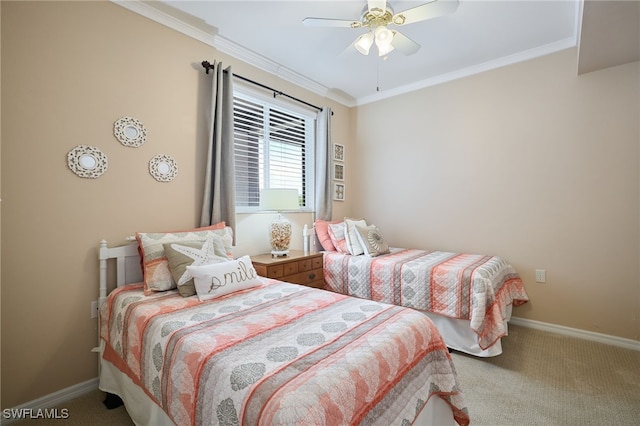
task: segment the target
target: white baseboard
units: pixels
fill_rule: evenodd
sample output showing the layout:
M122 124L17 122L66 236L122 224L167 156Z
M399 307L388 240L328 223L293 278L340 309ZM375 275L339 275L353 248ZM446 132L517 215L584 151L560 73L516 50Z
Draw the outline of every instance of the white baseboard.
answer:
M99 380L97 377L86 381L60 390L15 407L8 409L9 410L33 410L33 411L53 408L73 399L86 394L98 388ZM5 419L5 409L2 413L1 425L7 425L23 419L13 418Z
M633 350L640 351L640 341L594 332L567 327L518 317L512 317L509 322L512 324L568 336L594 341L601 343Z

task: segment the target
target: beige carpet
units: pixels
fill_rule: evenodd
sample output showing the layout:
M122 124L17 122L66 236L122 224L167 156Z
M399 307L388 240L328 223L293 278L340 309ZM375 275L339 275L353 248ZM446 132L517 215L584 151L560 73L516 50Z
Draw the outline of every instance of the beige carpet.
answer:
M473 425L505 426L546 425L584 425L603 426L640 425L640 352L517 326L510 325L509 336L503 339L503 354L495 358L481 359L456 353L452 354Z
M503 354L495 358L482 359L456 353L452 354L473 425L502 426L549 425L567 426L576 425L610 426L640 425L640 352L511 325L509 336L503 339ZM133 425L123 407L109 411L101 404L104 397L101 391L95 391L64 404L59 408L68 408L70 416L68 420L48 421L53 424L98 426L105 425ZM16 425L45 424L41 419L12 423Z

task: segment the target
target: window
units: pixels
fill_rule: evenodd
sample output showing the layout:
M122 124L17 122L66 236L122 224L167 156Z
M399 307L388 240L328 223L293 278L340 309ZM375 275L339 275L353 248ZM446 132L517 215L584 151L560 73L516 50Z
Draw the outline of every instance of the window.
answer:
M260 190L267 188L292 188L298 190L301 210L311 210L313 206L313 143L315 136L315 118L284 106L234 90L234 137L236 192L236 209L240 212L258 211L260 204Z

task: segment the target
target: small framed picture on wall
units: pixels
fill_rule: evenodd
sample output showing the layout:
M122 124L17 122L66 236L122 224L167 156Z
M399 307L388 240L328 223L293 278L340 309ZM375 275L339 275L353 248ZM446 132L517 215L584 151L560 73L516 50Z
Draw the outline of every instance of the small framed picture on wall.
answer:
M339 181L344 181L344 166L343 164L335 163L333 167L333 179Z
M333 199L336 201L344 201L345 199L345 185L340 183L334 183Z
M345 158L344 145L335 143L337 144L333 144L333 160L336 161L344 161Z

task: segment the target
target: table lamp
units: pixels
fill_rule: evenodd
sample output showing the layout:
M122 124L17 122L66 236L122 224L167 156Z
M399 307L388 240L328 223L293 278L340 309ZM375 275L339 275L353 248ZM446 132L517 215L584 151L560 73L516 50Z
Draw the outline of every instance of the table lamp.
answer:
M289 252L292 231L291 222L280 213L284 210L299 210L299 202L298 191L295 189L288 189L275 188L262 190L260 196L261 210L277 211L278 215L270 224L270 240L272 248L271 253L273 257L286 256Z

